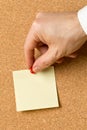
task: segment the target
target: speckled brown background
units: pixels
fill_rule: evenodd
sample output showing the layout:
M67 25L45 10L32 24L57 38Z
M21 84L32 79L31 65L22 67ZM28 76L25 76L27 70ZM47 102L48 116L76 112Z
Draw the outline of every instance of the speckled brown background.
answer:
M87 130L87 44L85 44L83 48L80 50L80 54L77 59L73 60L66 60L63 64L55 66L56 79L57 83L58 90L60 102L60 108L49 109L33 111L21 112L16 112L15 105L15 101L13 85L12 72L14 70L26 69L26 66L24 56L23 47L25 39L31 24L35 17L35 14L40 11L50 12L67 11L76 11L82 7L87 4L87 0L0 0L0 130Z

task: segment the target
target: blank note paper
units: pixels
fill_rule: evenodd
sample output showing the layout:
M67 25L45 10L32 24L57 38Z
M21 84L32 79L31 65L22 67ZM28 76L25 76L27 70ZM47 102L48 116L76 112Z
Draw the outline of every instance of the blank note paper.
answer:
M51 67L41 72L39 72L36 74L31 74L29 70L23 70L17 71L13 71L14 88L15 92L16 106L16 110L19 111L31 110L47 108L57 107L59 106L58 102L58 98L57 94L55 78L54 69L54 67Z

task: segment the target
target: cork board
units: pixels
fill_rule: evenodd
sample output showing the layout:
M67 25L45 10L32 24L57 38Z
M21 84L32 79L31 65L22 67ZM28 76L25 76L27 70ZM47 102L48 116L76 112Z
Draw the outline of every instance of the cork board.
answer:
M26 36L33 20L34 20L36 13L41 11L48 12L74 11L75 11L81 8L85 5L87 4L87 0L46 0L13 0L0 0L0 130L86 130L87 128L87 43L84 45L80 51L80 54L77 59L71 60L66 60L63 64L59 65L55 65L55 69L56 79L59 95L60 103L60 108L49 109L33 111L21 112L16 112L15 105L15 101L13 85L12 72L13 71L15 70L26 69L26 65L25 63L23 47Z

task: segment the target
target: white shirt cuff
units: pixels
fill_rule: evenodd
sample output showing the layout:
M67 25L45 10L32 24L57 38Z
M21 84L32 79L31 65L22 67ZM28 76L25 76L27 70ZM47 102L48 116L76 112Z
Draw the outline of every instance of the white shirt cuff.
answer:
M83 29L87 36L87 6L86 6L84 7L78 11L77 15L80 23Z

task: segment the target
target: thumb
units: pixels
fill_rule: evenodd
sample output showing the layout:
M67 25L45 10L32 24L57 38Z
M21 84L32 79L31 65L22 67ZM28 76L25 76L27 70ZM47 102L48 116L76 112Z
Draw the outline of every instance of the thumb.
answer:
M33 71L36 72L40 71L48 67L53 64L56 60L55 53L54 55L53 50L48 49L46 52L36 59L33 65Z

